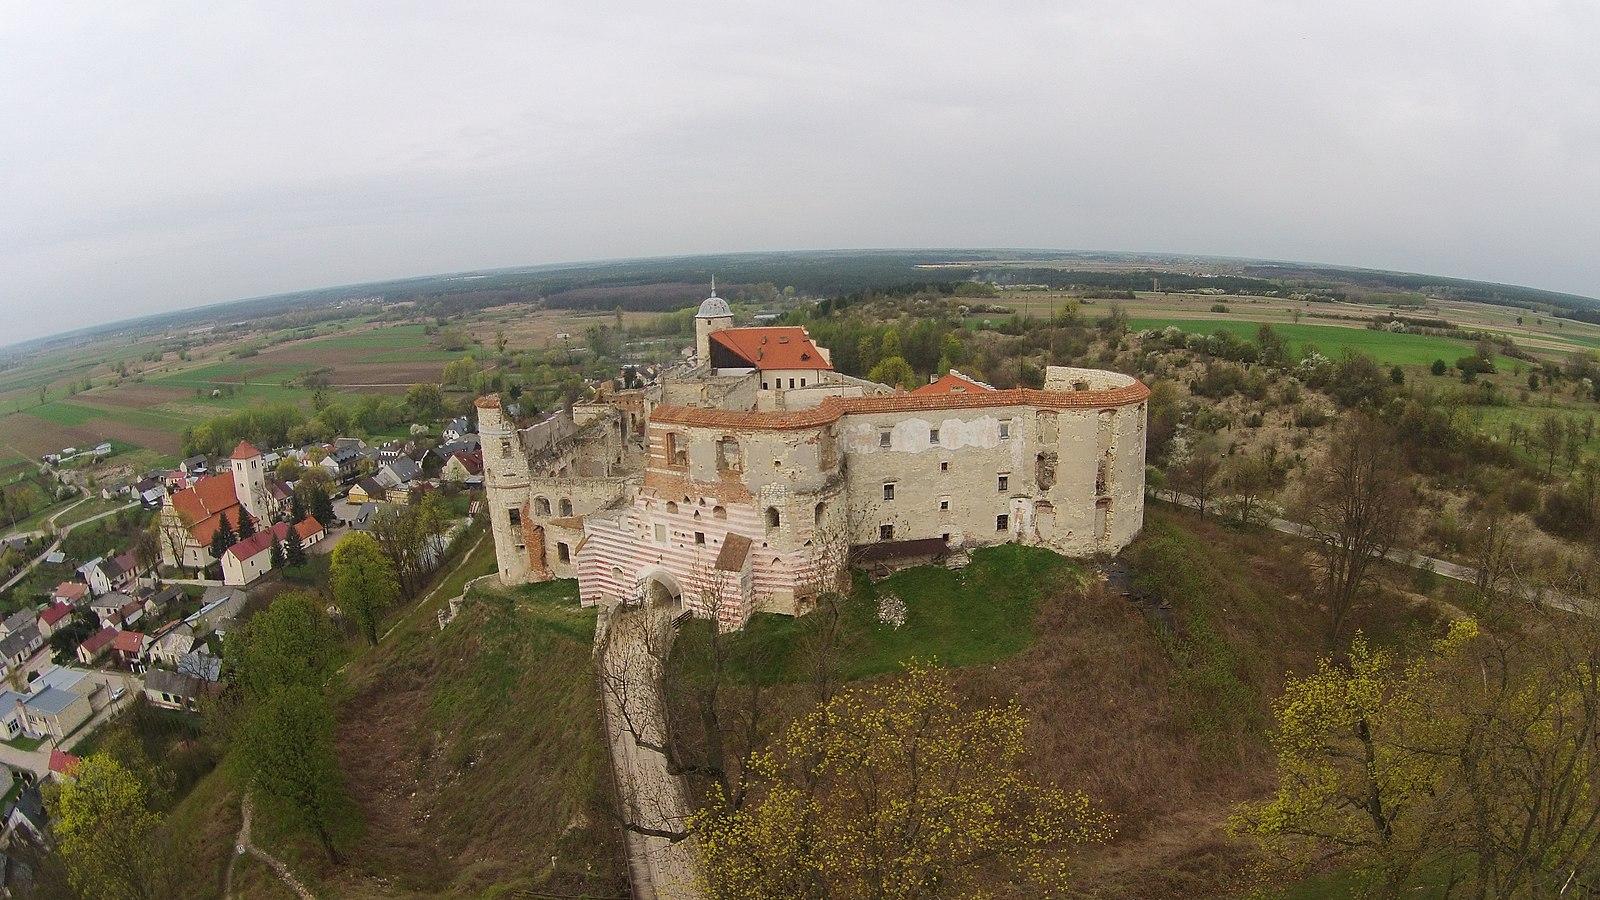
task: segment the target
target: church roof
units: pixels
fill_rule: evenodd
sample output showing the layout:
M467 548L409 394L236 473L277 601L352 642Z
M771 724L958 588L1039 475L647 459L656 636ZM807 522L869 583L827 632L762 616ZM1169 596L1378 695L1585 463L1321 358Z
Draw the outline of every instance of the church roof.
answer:
M172 494L170 502L197 542L203 546L209 543L220 522L220 515L227 513L230 526L237 529L242 511L231 472L201 478L190 487Z
M696 314L696 318L732 317L732 311L725 300L714 293L702 302Z
M260 451L248 442L242 440L236 447L230 455L230 459L235 460L245 460L256 457L261 455Z
M788 369L832 370L832 366L812 341L804 328L796 326L729 328L713 332L710 336L711 341L722 346L755 368L763 370Z

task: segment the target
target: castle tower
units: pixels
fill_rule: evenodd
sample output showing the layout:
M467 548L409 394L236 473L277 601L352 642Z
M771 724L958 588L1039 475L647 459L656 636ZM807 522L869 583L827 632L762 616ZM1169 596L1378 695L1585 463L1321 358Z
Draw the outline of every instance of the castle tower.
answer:
M703 365L710 365L710 336L713 332L733 327L733 315L726 301L716 295L714 278L710 296L702 302L695 317L696 345L697 360Z
M258 524L270 522L263 457L259 450L246 441L241 441L229 457L236 496L243 507Z

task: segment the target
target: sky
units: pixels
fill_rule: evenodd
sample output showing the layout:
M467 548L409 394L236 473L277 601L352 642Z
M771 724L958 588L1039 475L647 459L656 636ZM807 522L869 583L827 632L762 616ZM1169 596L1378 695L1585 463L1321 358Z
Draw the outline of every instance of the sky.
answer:
M869 247L1021 247L1202 253L1345 264L1503 281L1600 296L1600 3L1529 0L1496 3L1261 0L1104 2L520 3L46 3L0 0L0 342L229 299L402 276L564 261L702 252Z

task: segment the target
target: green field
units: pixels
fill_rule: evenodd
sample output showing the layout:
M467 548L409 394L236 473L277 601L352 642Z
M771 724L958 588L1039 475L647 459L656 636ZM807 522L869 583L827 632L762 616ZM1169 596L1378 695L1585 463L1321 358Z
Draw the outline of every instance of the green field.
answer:
M1273 330L1299 355L1304 355L1308 347L1313 347L1327 357L1337 358L1346 351L1364 353L1381 364L1425 366L1440 358L1452 363L1460 357L1474 353L1474 344L1457 339L1334 326L1272 323ZM1173 326L1190 333L1209 334L1227 332L1247 341L1253 341L1262 323L1233 320L1146 318L1131 319L1130 327L1136 330L1161 329Z

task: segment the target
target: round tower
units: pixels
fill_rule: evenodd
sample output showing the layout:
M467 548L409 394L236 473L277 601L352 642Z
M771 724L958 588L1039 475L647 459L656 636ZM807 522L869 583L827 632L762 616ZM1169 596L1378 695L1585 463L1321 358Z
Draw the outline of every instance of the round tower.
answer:
M695 317L696 345L696 353L699 364L710 365L710 336L713 332L733 327L733 315L729 306L725 300L717 296L714 280L710 296L702 302Z
M236 497L241 505L257 523L265 524L270 521L263 458L259 450L246 441L241 441L230 456L230 465Z

